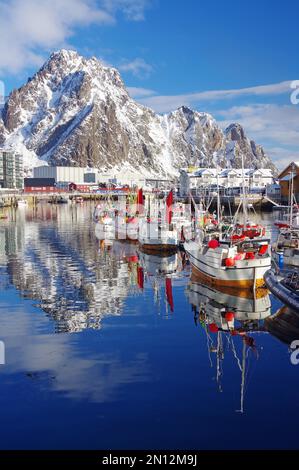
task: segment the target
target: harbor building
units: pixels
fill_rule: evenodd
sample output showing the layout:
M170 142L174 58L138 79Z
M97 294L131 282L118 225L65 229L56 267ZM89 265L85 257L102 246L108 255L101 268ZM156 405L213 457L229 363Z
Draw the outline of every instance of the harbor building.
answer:
M59 185L65 183L69 184L72 183L79 185L90 184L97 184L99 181L99 170L94 168L80 167L51 166L43 166L35 167L33 170L33 178L53 178L58 186Z
M12 151L6 150L0 150L0 188L17 189L22 189L23 187L24 176L23 165L23 156Z
M297 201L299 201L299 161L295 162L291 162L279 175L279 180L281 191L282 198L284 202L288 201L292 183L293 179L293 190Z
M190 191L195 193L197 189L207 189L219 186L220 189L229 189L231 190L241 188L243 185L243 178L244 180L244 186L251 191L261 192L274 183L273 173L271 169L226 169L220 170L213 168L191 168L189 169L181 169L179 179L180 195L183 197L188 195Z

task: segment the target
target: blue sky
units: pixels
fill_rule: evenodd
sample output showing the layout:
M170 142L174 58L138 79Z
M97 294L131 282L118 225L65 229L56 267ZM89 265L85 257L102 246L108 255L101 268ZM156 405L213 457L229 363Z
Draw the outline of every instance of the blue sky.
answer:
M213 114L222 127L235 120L243 124L249 137L264 145L267 152L280 167L292 159L299 160L299 105L292 104L290 82L299 80L298 49L299 3L294 0L276 2L252 0L246 3L234 0L208 2L201 0L0 0L0 73L7 93L14 87L20 86L42 63L51 51L64 47L74 48L87 57L93 55L120 69L123 79L135 98L159 112L167 112L183 104Z

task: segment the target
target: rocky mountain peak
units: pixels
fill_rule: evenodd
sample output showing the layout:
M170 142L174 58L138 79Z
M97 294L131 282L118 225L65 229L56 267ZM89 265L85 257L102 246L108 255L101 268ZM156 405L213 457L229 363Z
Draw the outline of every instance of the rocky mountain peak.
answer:
M238 141L242 140L246 138L245 132L242 126L238 123L232 123L225 131L225 136L233 141Z
M94 57L85 59L75 51L63 49L53 53L42 67L25 85L11 93L3 110L0 122L0 141L4 146L12 148L23 154L26 168L44 162L52 164L78 166L94 166L117 175L118 173L169 176L177 175L180 167L193 165L208 166L239 167L243 156L247 167L268 167L272 164L261 147L248 139L242 127L238 124L232 124L224 133L210 114L193 110L186 106L163 116L156 114L151 110L135 102L129 95L119 73L115 68L109 67Z

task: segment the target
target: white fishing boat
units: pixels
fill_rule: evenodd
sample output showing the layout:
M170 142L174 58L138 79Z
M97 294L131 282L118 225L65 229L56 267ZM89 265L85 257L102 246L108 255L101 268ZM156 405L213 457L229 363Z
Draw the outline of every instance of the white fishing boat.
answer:
M177 251L179 244L179 239L177 231L174 228L172 224L172 215L173 193L171 190L166 199L166 217L164 222L161 218L161 213L156 218L150 215L140 220L138 238L139 246L141 250L150 253L169 253Z
M192 219L191 213L186 210L189 206L184 206L181 204L176 206L172 215L172 219L171 221L173 229L177 232L177 235L179 242L183 242L187 240L191 240L194 235L194 222Z
M139 218L136 216L126 216L122 217L117 217L117 236L119 240L123 240L136 241L138 240L139 226Z
M244 181L243 175L243 191L241 201L234 217L234 222L228 226L224 233L221 229L221 216L219 190L217 200L217 224L219 228L219 233L208 234L202 229L198 240L187 242L183 245L188 256L194 272L198 279L213 286L217 286L254 289L264 286L264 275L271 267L271 261L270 240L262 237L265 233L263 227L254 225L248 221L248 211ZM243 223L238 222L239 212L242 208L243 214Z
M299 267L299 229L286 228L280 230L278 236L276 243L273 244L273 248L277 258L279 264L282 262L289 266Z
M299 214L298 209L296 204L294 207L293 205L292 214L290 208L285 212L281 212L279 218L275 220L274 225L280 229L284 229L293 227L294 228L298 228L299 230Z
M146 252L157 253L166 253L173 252L177 251L179 243L177 232L174 230L170 230L166 224L162 224L157 221L151 220L149 223L146 219L140 220L138 239L140 249Z
M211 239L206 245L205 241L201 244L192 241L184 244L185 251L187 253L195 275L200 280L214 286L219 286L241 288L256 288L264 286L264 275L271 267L271 257L269 247L269 239L247 240L237 243L237 244L232 241Z
M20 207L27 207L28 203L26 199L20 199L18 200L17 201L17 206Z
M115 240L116 236L116 231L115 216L113 211L105 210L103 208L100 204L94 210L93 218L96 223L95 232L96 235L99 240Z

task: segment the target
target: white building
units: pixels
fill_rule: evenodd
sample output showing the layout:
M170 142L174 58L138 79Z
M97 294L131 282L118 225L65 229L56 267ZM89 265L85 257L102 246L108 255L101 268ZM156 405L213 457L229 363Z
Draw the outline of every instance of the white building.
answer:
M67 183L84 184L93 183L98 184L100 177L99 170L94 168L80 167L47 166L41 166L33 168L33 178L54 178L56 183Z
M218 184L220 188L239 188L243 186L243 178L244 180L244 185L251 190L263 189L269 185L273 184L274 180L272 170L268 169L222 169L199 168L197 169L181 169L179 181L181 196L187 196L190 191L195 191L199 189L215 188Z
M251 187L254 188L264 188L273 184L274 180L273 173L271 169L256 169L254 170L249 170L249 174L251 181Z

